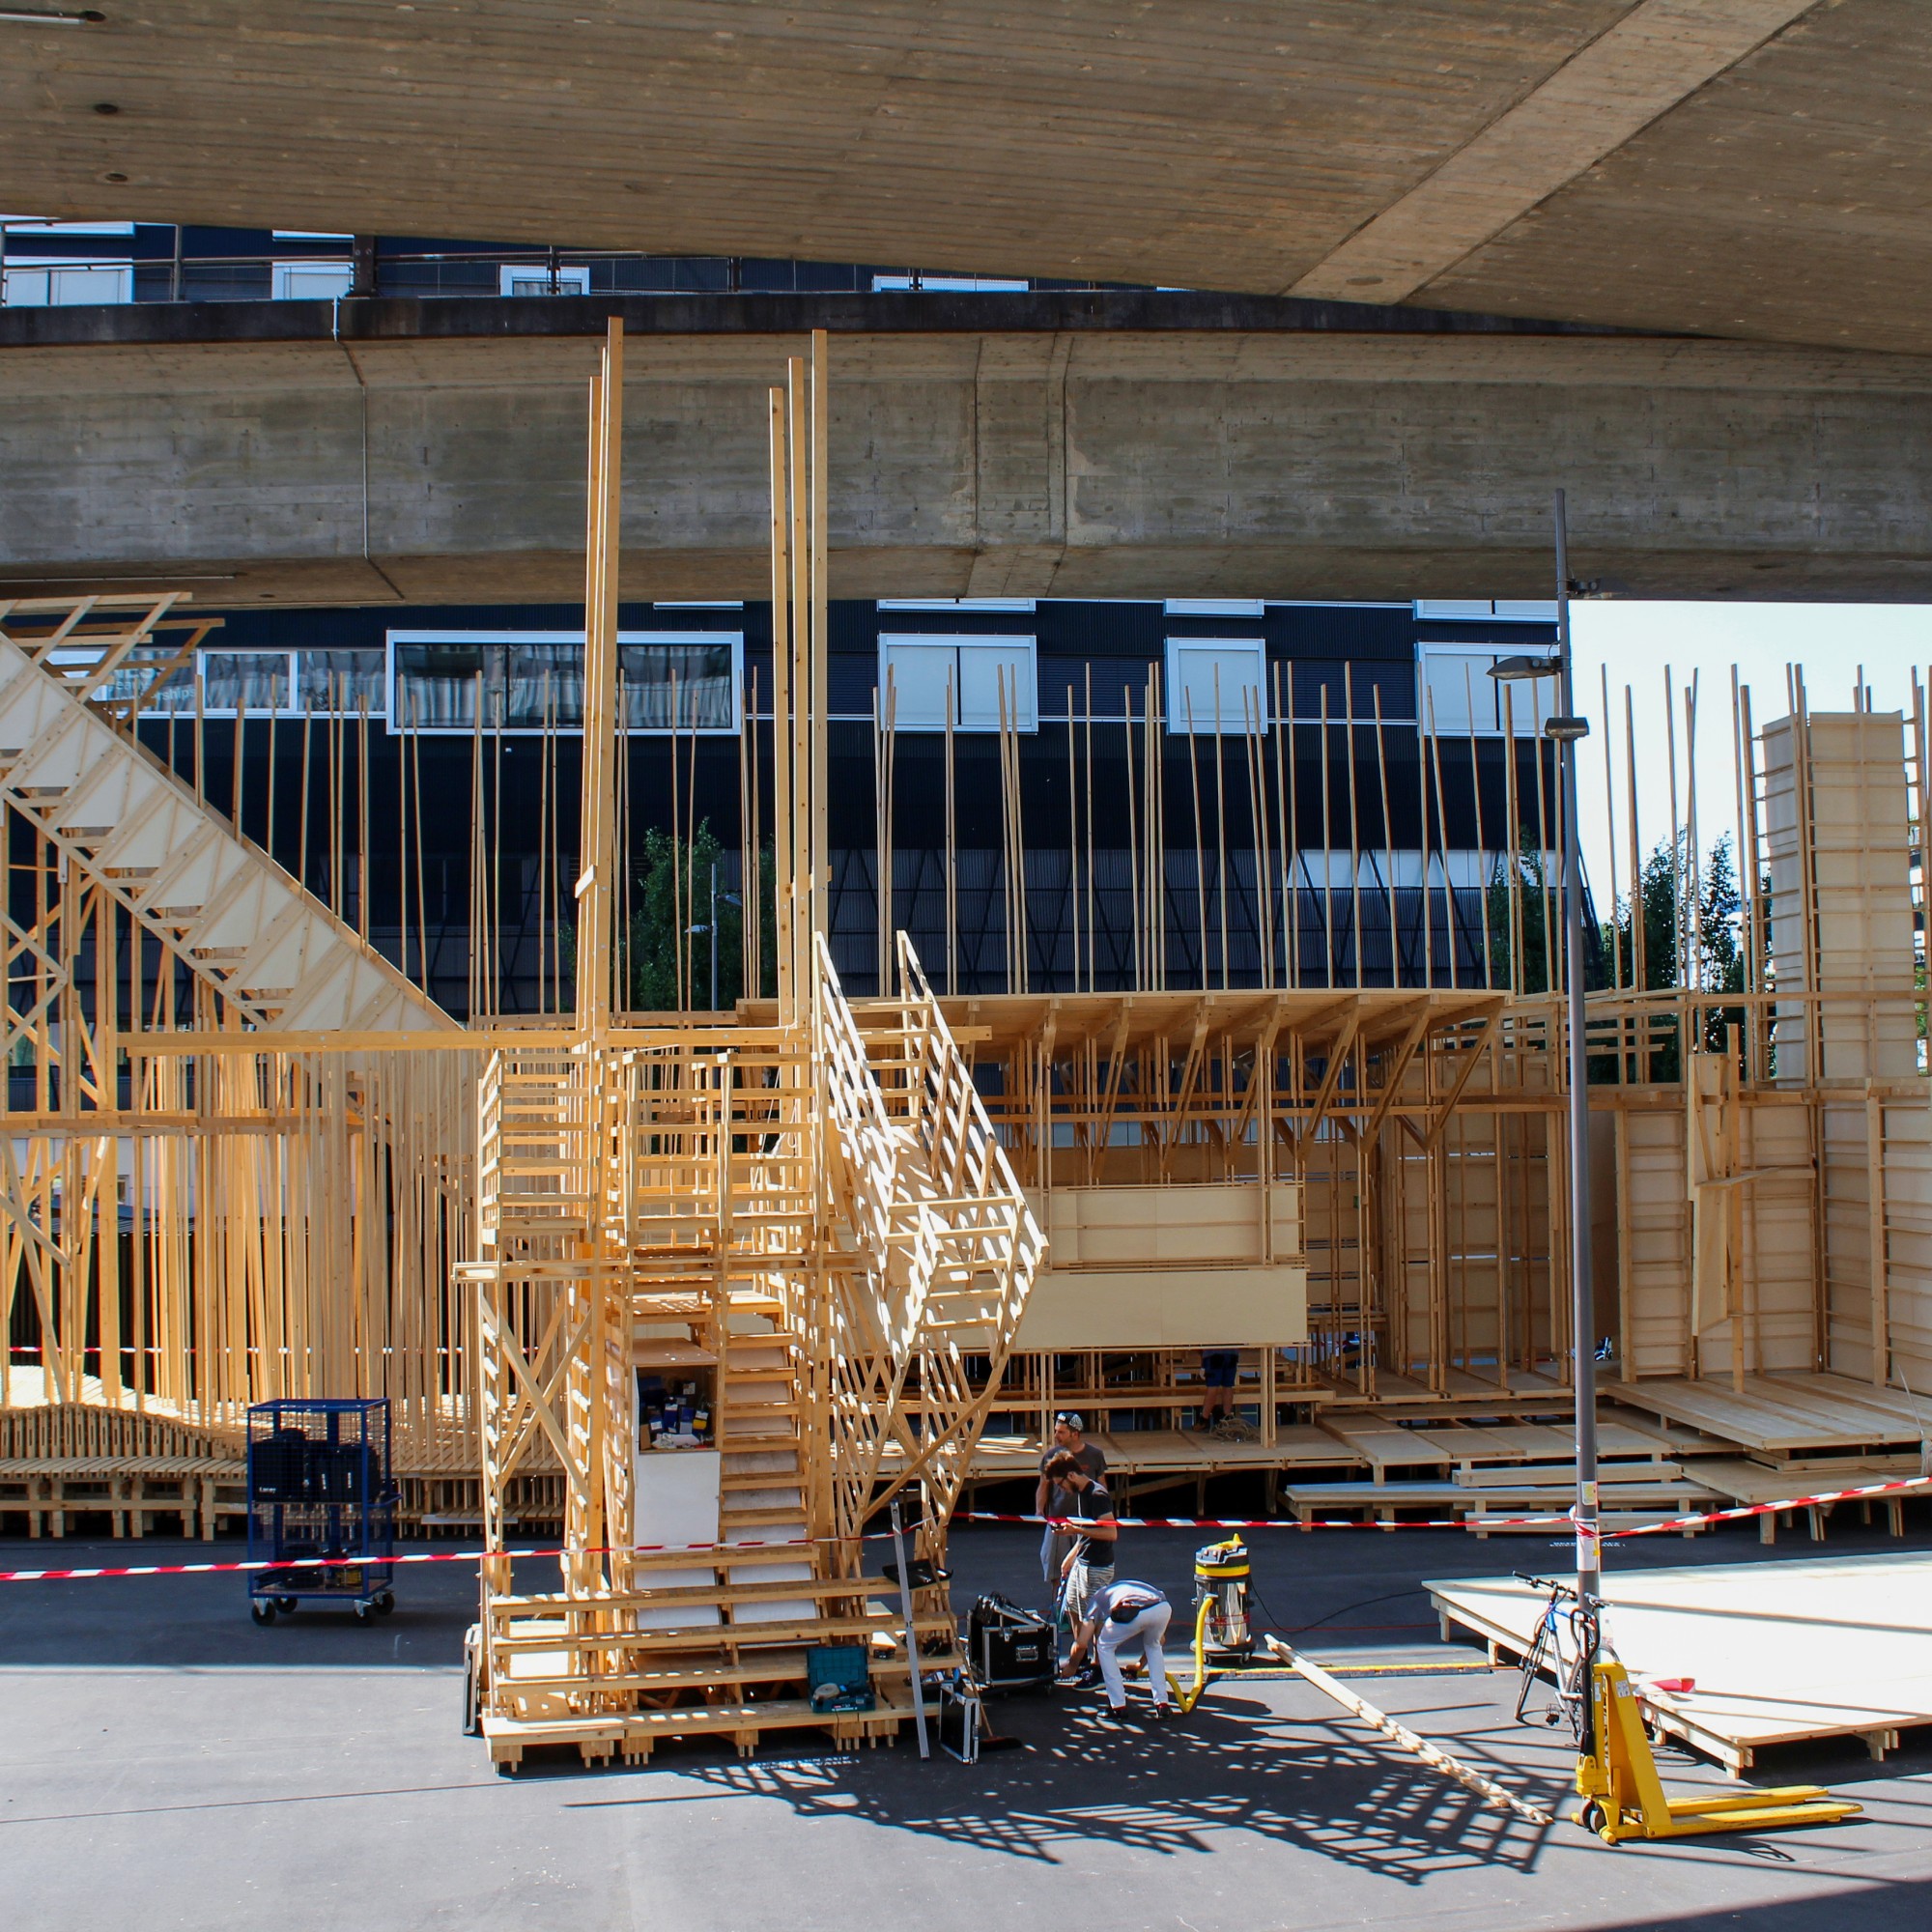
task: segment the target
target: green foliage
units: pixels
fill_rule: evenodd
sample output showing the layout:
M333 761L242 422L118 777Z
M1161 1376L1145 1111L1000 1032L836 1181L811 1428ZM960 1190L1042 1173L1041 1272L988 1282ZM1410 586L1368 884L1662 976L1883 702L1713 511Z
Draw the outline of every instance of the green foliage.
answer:
M1506 863L1499 860L1488 889L1486 909L1494 980L1505 985L1513 983L1525 995L1550 991L1551 949L1546 938L1546 911L1548 939L1554 941L1556 958L1560 958L1565 909L1561 890L1547 880L1541 854L1521 850L1516 858L1515 892ZM1521 950L1520 958L1516 953L1511 913L1513 895L1520 906Z
M679 945L683 946L687 1006L700 1010L710 1007L713 869L716 866L717 982L720 1007L727 1010L743 995L744 914L722 847L706 820L690 841L676 841L659 828L648 828L631 884L631 914L625 951L628 966L627 1007L633 1011L666 1011L679 1009ZM757 856L753 888L760 923L763 996L776 993L776 914L774 855L768 844ZM567 924L560 935L566 980L575 976L575 927Z
M711 1002L712 892L716 867L717 980L719 1007L727 1010L744 993L744 912L731 887L721 845L706 819L690 841L676 841L656 827L646 832L641 859L633 876L628 953L630 1007L636 1011L677 1009L679 926L683 926L686 1006L705 1010ZM760 925L763 994L776 993L775 865L769 845L758 854L754 891Z
M1642 990L1666 990L1683 984L1683 965L1689 961L1692 984L1709 993L1741 993L1746 984L1743 899L1731 836L1720 836L1703 861L1700 877L1693 881L1688 832L1660 841L1643 865L1635 891L1619 901L1615 921L1623 984L1636 983L1636 919L1641 918ZM1680 1049L1673 1029L1659 1028L1648 1066L1635 1077L1667 1082L1680 1078ZM1704 1048L1723 1051L1727 1026L1743 1022L1742 1009L1714 1009L1704 1016Z

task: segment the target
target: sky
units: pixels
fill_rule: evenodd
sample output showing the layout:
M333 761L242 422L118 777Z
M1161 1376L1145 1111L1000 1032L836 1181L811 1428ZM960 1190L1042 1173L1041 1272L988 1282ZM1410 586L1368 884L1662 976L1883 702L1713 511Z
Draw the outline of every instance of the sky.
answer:
M1811 711L1850 710L1861 666L1874 710L1911 712L1911 674L1932 675L1932 605L1687 603L1586 599L1571 605L1579 706L1592 721L1579 770L1579 807L1586 871L1598 907L1607 909L1611 881L1610 812L1614 810L1615 884L1619 895L1629 890L1628 792L1625 766L1624 691L1629 686L1634 709L1637 825L1643 854L1669 836L1671 757L1665 726L1664 679L1671 672L1675 696L1677 790L1680 816L1687 810L1689 758L1684 691L1694 671L1697 679L1696 780L1699 842L1706 851L1737 821L1735 767L1731 748L1731 669L1750 691L1754 726L1788 714L1786 666L1801 665ZM1613 757L1613 802L1606 808L1604 765L1606 746ZM1608 669L1612 729L1604 730L1604 668Z

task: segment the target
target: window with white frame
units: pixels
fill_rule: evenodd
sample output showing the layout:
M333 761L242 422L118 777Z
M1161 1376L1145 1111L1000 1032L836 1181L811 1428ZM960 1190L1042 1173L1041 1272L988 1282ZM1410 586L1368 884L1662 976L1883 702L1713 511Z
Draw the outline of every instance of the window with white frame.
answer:
M876 608L883 611L988 612L1001 613L1034 613L1037 600L1019 597L986 597L982 598L918 598L878 600Z
M1027 280L1010 278L919 274L916 279L911 272L890 273L874 273L872 280L873 292L991 292L1023 293L1030 291L1031 285Z
M587 295L590 291L590 270L587 265L551 267L543 264L502 265L499 270L499 295L506 297L534 297L552 295Z
M879 681L881 715L890 714L896 729L915 731L945 730L950 717L953 729L972 732L999 731L1004 722L1009 728L1030 733L1038 729L1036 639L1030 636L942 636L927 634L880 634Z
M354 280L351 264L323 261L289 261L272 263L271 291L274 299L331 300L347 296Z
M42 258L28 262L9 262L4 269L4 295L6 306L26 307L128 303L133 301L133 271L131 262L70 261Z
M1557 613L1554 600L1425 599L1414 601L1413 610L1417 618L1439 621L1486 621L1493 619L1550 623L1555 621Z
M1489 674L1492 666L1502 658L1520 654L1504 648L1423 643L1418 649L1418 725L1423 734L1496 736L1511 728L1517 736L1535 736L1556 709L1558 688L1555 679L1513 680L1506 687Z
M435 734L472 731L480 715L484 729L518 734L582 730L582 633L397 631L387 634L395 729ZM723 734L739 730L743 668L742 631L619 631L618 685L625 728L634 735L666 732Z
M121 700L138 696L144 716L193 717L198 705L204 717L328 716L384 718L384 652L379 649L263 650L200 650L192 662L159 677L160 667L173 653L158 649L137 652L119 668L101 694Z
M1166 644L1167 728L1175 735L1236 735L1264 728L1269 720L1264 644L1261 639L1169 638Z
M1164 605L1165 613L1170 616L1206 616L1261 619L1265 613L1264 600L1199 598L1195 599L1166 599Z

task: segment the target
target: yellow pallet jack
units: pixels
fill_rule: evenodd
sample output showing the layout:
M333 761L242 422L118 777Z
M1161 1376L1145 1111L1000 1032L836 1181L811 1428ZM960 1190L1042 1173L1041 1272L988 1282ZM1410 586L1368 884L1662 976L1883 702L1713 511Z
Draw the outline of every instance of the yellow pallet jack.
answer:
M1583 1802L1573 1814L1574 1821L1611 1845L1633 1839L1661 1839L1835 1822L1862 1810L1859 1804L1833 1798L1824 1788L1810 1785L1757 1789L1707 1798L1669 1798L1662 1786L1634 1690L1621 1662L1600 1659L1594 1663L1590 1723L1577 1767L1576 1787Z

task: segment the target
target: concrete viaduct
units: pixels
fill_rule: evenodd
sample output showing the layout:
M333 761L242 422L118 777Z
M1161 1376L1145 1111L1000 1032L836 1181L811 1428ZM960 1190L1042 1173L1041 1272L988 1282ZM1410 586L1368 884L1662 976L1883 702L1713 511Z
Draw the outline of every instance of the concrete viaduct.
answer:
M1634 596L1917 599L1932 594L1932 364L1914 356L1488 325L1412 316L1242 298L1126 294L395 301L14 311L0 323L0 594L156 584L218 605L567 601L582 594L584 385L607 310L621 307L632 334L624 593L641 599L764 594L767 390L813 325L832 328L831 546L838 595L1253 595L1357 598L1546 593L1550 486L1570 490L1578 578Z

